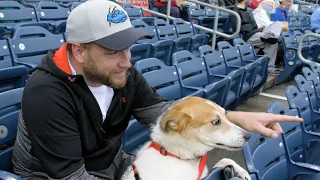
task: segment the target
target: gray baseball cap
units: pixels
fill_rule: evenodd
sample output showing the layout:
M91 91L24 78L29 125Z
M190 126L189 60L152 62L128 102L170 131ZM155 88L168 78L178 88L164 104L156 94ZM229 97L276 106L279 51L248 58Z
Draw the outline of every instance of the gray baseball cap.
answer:
M68 39L68 42L73 43L75 42L80 43L86 43L93 42L105 48L112 50L123 50L128 48L138 40L145 37L148 37L148 35L132 27L130 20L125 10L118 4L108 0L88 0L75 8L69 15L67 20L66 31Z

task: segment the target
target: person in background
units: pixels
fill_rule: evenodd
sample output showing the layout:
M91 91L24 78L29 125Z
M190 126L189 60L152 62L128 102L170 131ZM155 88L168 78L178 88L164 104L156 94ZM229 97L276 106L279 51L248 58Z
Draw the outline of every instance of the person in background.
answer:
M292 4L292 0L281 0L279 1L280 3L278 7L277 6L274 13L270 14L270 20L273 21L288 22L288 11L290 8Z
M311 25L311 27L317 30L318 32L320 29L320 7L319 7L312 13L310 21Z
M176 0L171 0L171 3L170 16L177 18L178 18L182 17L180 15L180 9L177 4ZM167 14L167 4L168 0L155 0L154 2L154 6L160 7L159 8L159 12L163 14Z
M241 24L240 33L243 38L243 40L251 44L255 47L257 47L263 50L264 54L270 58L268 66L268 73L276 73L275 63L277 58L277 54L279 38L282 28L280 23L274 23L267 27L257 24L251 12L247 11L247 7L252 3L248 0L238 0L238 6L232 9L240 15L241 20ZM237 30L236 29L236 17L231 15L230 18L232 26L233 31Z
M269 17L270 15L271 14L275 12L275 4L274 0L263 0L259 5L253 12L253 15L256 22L258 26L268 27L269 26L275 23L280 24L281 27L282 25L282 30L285 31L289 30L288 29L288 22L281 22L281 23L278 21L271 21ZM279 36L281 32L281 29L276 29L272 28L274 34L275 32Z
M252 0L252 2L249 7L254 10L255 9L259 6L258 5L264 0Z

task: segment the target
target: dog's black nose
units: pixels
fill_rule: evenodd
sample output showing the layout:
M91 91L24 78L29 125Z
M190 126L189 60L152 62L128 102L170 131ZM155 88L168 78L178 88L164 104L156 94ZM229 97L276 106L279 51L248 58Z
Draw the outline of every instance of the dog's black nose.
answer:
M251 136L251 133L246 133L244 134L244 138L247 142L250 138Z

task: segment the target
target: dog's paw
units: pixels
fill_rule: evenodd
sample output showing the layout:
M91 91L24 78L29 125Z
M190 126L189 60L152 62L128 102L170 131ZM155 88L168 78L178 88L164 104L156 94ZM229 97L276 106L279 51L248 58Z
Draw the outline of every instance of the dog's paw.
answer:
M244 180L251 180L251 178L248 172L244 169L239 166L240 167L235 168L235 171L236 175L240 177Z

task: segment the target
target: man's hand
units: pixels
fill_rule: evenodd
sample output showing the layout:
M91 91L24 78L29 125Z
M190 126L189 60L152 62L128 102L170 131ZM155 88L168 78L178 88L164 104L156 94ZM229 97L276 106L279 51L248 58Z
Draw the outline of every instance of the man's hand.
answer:
M263 29L265 27L262 25L258 25L257 29L258 28L259 29Z
M233 123L241 127L245 130L251 132L255 132L260 134L266 137L275 138L277 138L283 131L279 123L277 122L301 122L304 120L302 119L297 117L282 115L277 115L266 113L244 112L240 112L232 111L227 114L227 118Z

